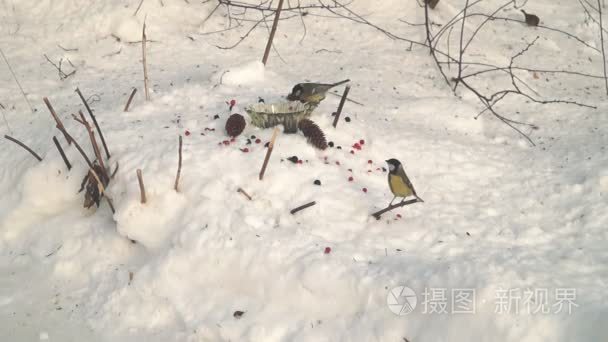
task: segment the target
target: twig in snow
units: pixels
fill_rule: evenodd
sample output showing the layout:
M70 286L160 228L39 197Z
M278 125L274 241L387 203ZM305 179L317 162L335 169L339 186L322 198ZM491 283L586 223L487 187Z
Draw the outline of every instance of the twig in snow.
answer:
M62 158L68 169L68 171L71 170L71 165L64 152L59 142L55 136L53 136L53 141L59 152Z
M295 208L290 211L291 215L292 214L298 213L297 212L307 208L315 205L317 203L314 201L308 203Z
M246 191L239 187L236 191L244 195L247 199L251 201L252 199L252 198Z
M261 170L259 174L259 180L263 180L263 179L270 156L273 150L274 145L278 132L278 128L275 128L270 142L268 146L264 161Z
M178 188L179 186L179 181L181 173L182 161L182 137L180 134L179 139L178 158L178 168L177 172L174 186L174 190L177 192L179 192Z
M61 49L66 52L78 51L78 48L65 48L59 44L57 46Z
M391 205L379 211L372 214L378 221L384 213L388 212L397 208L412 204L414 203L421 202L421 201L417 199L413 199L411 200L405 201Z
M352 98L347 98L346 101L353 103L360 106L366 106L362 103L351 99ZM342 95L329 91L328 94L333 95L337 97L342 97Z
M340 102L333 122L333 127L336 128L342 111L343 107L348 96L348 94L350 90L350 86L346 86Z
M268 39L264 54L262 61L263 64L266 65L272 45L278 24L284 0L279 0L278 6L275 15L271 31L270 30L270 35Z
M32 154L38 161L42 161L42 159L39 155L26 145L20 141L10 136L6 135L4 135L5 138L15 143L23 148Z
M21 92L23 97L28 105L32 113L36 112L35 111L28 99L23 88L20 83L15 74L9 62L2 49L0 47L0 53L2 56L6 64Z
M142 59L144 78L144 83L145 97L146 101L150 101L149 91L148 84L149 80L148 79L148 75L146 57L146 35L145 31L146 27L145 18L144 21L142 31Z
M62 132L69 145L72 141L69 135L65 129L62 122L61 121L55 111L47 97L44 97L43 100L48 108L56 123L56 127Z
M107 185L110 179L107 169L105 168L105 164L97 143L94 133L90 125L86 120L83 113L79 110L80 121L74 116L75 119L83 124L88 132L93 149L97 160L102 170L103 176L106 181L103 184L104 186Z
M0 103L0 112L2 112L2 116L5 124L10 134L14 134L13 133L11 126L9 124L4 111L4 105L3 107Z
M144 1L145 0L140 0L140 1L134 13L133 12L133 16L136 16L142 5Z
M75 69L71 72L67 74L62 70L63 57L59 61L59 65L56 64L50 60L48 56L44 54L45 59L54 67L58 70L58 74L59 76L62 81L68 78L76 73L76 69ZM68 61L73 68L73 65L68 59Z
M133 88L133 89L124 108L124 112L128 112L129 108L135 94L136 94L137 90L137 88Z
M606 93L608 96L608 75L606 63L606 55L604 41L604 31L603 26L602 11L602 7L600 1L601 0L598 0L598 8L599 18L600 32L601 46L602 54L603 68L605 83Z
M147 200L143 178L141 169L137 169L137 171L136 171L139 184L141 200L140 198L140 201L143 205L144 204L148 201Z
M81 99L95 126L100 136L101 141L104 148L104 150L108 159L110 159L111 155L110 154L104 137L100 127L92 111L87 102L84 98L79 88L75 88L77 89L75 90Z

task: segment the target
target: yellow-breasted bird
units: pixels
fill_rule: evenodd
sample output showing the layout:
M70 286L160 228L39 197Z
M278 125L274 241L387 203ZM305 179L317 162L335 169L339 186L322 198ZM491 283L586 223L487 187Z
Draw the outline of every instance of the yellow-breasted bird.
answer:
M287 97L288 100L293 101L299 101L303 103L310 103L317 104L321 102L325 97L328 90L339 85L346 83L350 81L349 79L335 83L331 84L311 83L300 83L294 86L291 93Z
M388 165L389 169L388 179L389 187L394 196L389 205L390 206L394 200L398 197L403 197L402 202L409 196L414 196L419 202L424 202L417 194L411 182L406 174L402 164L399 160L393 159L386 160Z

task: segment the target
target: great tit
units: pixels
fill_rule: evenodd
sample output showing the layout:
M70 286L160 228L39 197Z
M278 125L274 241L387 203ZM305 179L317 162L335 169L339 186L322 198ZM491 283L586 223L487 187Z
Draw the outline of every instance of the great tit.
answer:
M294 86L291 93L286 97L290 101L299 101L303 103L309 103L318 104L324 99L326 94L328 90L339 85L346 83L350 81L349 79L332 84L308 83L300 83Z
M403 197L402 203L407 196L414 196L419 202L424 202L417 194L411 182L405 172L403 166L399 160L393 159L386 160L388 165L389 169L388 179L389 187L394 196L389 205L390 206L396 197Z

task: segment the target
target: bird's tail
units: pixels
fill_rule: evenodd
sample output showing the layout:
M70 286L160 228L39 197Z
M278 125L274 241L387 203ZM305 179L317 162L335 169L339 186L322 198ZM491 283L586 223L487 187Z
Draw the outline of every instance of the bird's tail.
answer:
M424 200L417 195L415 195L415 196L419 202L424 202Z
M345 83L350 82L350 79L347 79L333 84L331 84L331 87L334 87Z

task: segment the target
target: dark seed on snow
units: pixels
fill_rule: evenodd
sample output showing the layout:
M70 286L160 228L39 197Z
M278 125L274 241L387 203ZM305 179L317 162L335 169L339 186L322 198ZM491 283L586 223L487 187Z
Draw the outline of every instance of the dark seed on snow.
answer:
M238 311L238 310L234 312L233 317L237 319L241 318L245 312L241 311Z
M328 144L329 147L334 147L334 144L331 140Z
M217 115L214 115L214 119L219 119L220 118L219 115L215 114Z
M348 122L352 121L351 120L350 117L346 116L348 117L345 117L345 121Z
M321 181L319 180L315 180L314 183L315 185L319 185L320 186L321 185Z
M292 161L290 162L296 163L298 162L298 158L297 156L293 156L286 159L290 161Z

